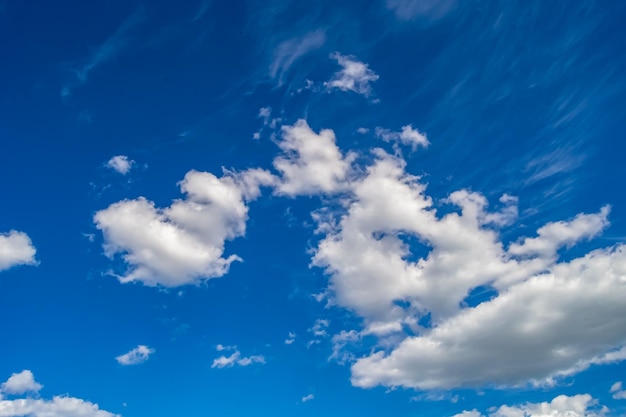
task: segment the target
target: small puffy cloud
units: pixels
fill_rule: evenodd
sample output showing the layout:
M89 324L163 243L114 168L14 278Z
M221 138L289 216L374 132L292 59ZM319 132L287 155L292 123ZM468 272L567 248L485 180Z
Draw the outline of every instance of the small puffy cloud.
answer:
M333 77L330 81L324 83L325 87L330 90L334 89L338 89L342 91L351 91L368 97L372 93L370 83L379 79L378 75L370 69L368 65L355 59L354 57L342 55L338 53L332 53L331 58L336 60L342 69L335 73Z
M312 333L315 337L324 337L328 336L327 329L330 323L329 320L323 319L317 319L312 327L307 330Z
M455 0L387 0L387 6L390 10L394 11L398 19L403 20L409 20L417 18L433 21L443 17L455 6Z
M289 332L288 334L288 338L283 342L288 345L289 345L294 343L296 338L296 334L292 332Z
M7 233L0 233L0 271L5 270L18 265L34 265L38 263L35 258L36 250L29 236L25 233L13 230Z
M29 370L24 370L21 372L12 374L8 379L8 380L0 385L0 392L4 394L19 395L29 392L38 392L43 386L35 381L33 373Z
M612 398L615 399L626 399L626 390L623 390L622 383L623 382L619 381L613 384L610 389L610 393L612 394Z
M248 213L247 202L260 196L260 186L273 184L275 178L266 171L255 169L237 173L227 172L220 178L206 172L190 171L180 183L181 189L187 198L174 201L168 208L156 208L154 203L142 197L137 199L120 201L95 214L94 221L103 234L105 255L111 258L120 253L128 266L126 273L118 279L124 283L136 281L152 286L174 287L189 284L197 284L203 280L226 275L231 263L241 259L236 255L223 257L225 241L244 235Z
M0 398L0 416L5 417L22 417L26 416L33 417L120 417L119 415L100 409L98 405L81 399L67 396L55 396L50 400L30 398L16 398L8 400ZM3 394L20 395L30 392L37 392L43 387L36 382L31 371L25 370L20 373L12 375L6 382L2 384L1 391Z
M217 351L234 350L232 354L228 356L223 355L215 359L214 360L211 366L213 368L219 368L217 369L232 367L236 365L241 366L248 366L254 364L265 364L265 357L261 355L252 355L247 357L243 357L240 351L234 347L229 346L217 345Z
M127 156L123 155L118 155L113 157L106 163L106 167L107 167L117 172L122 175L126 175L131 169L135 162L133 160L129 160Z
M116 357L116 360L119 364L127 366L128 365L134 365L139 364L145 362L149 359L149 356L155 352L155 349L149 347L145 345L138 345L137 347L122 355Z
M304 403L313 400L315 397L315 395L313 394L309 394L305 396L300 400Z
M467 411L457 414L452 417L543 417L547 416L556 417L602 417L607 415L608 409L598 404L597 400L593 399L589 394L580 394L572 396L561 395L556 397L551 402L532 403L528 403L521 405L511 406L503 405L497 408L492 409L488 414L483 414L475 410Z
M319 193L333 193L339 191L344 187L354 155L350 154L344 156L337 146L334 131L327 129L321 130L319 134L315 133L309 126L305 120L300 119L294 125L282 127L282 140L277 143L283 153L274 159L273 164L276 169L281 175L281 179L275 186L276 193L293 197L299 195L311 195Z
M278 80L279 85L283 83L283 78L287 72L296 61L303 56L323 46L325 42L326 38L324 31L320 30L316 30L308 33L303 36L290 39L282 42L274 50L273 59L269 69L269 76Z
M395 142L393 143L409 146L414 150L420 147L426 148L430 144L425 134L421 133L410 125L406 125L402 127L400 132L395 132L379 127L375 129L376 136L387 142Z

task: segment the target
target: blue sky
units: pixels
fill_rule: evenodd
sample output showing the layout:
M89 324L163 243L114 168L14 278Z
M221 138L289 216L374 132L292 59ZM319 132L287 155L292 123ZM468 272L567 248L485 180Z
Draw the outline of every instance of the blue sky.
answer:
M67 417L253 415L290 416L626 416L626 247L626 199L623 194L626 117L625 3L614 1L468 1L452 0L292 1L88 2L0 1L0 195L0 315L3 319L0 349L0 416Z

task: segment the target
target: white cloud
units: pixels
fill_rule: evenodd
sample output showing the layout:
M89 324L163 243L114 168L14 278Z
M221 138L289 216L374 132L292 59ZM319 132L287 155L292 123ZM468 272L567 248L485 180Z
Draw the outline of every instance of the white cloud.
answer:
M303 36L290 39L282 42L275 49L273 59L269 69L269 75L273 78L278 79L279 86L283 82L283 78L287 72L296 61L303 56L323 46L325 42L326 38L324 31L320 30L316 30L308 33Z
M149 347L145 345L138 345L137 347L122 355L116 357L116 360L119 364L127 366L128 365L134 365L139 364L145 362L149 359L149 356L155 352L155 349Z
M496 409L490 411L488 415L483 414L475 410L462 412L453 417L545 417L602 417L606 415L608 411L606 407L598 405L598 401L594 399L588 394L580 394L572 396L561 395L554 398L551 402L531 403L527 403L522 405L512 406L503 405Z
M334 304L350 309L365 319L362 334L375 334L386 348L358 360L352 367L352 384L363 387L379 385L434 389L495 384L500 386L555 383L555 378L575 373L591 365L624 360L624 352L618 349L626 343L626 306L622 301L626 295L626 256L621 246L595 251L568 262L560 262L555 252L597 235L607 226L608 206L593 214L582 214L567 222L551 223L538 230L538 238L524 239L507 247L499 239L498 227L513 223L517 216L517 199L508 195L501 196L499 210L487 211L488 202L481 194L464 190L456 191L440 202L451 206L452 212L439 217L432 199L425 194L426 185L404 171L405 161L376 150L376 160L362 177L350 184L350 199L342 216L317 216L318 231L325 234L314 253L313 264L324 268L330 276L329 293ZM483 286L491 287L495 295L477 306L467 304L465 299L472 290ZM409 327L417 336L403 337L405 327ZM419 324L421 318L429 318L431 324ZM580 339L581 325L588 336ZM413 239L410 247L406 242L406 238Z
M350 91L367 96L371 95L371 88L370 83L379 79L379 76L371 70L367 64L356 60L352 57L342 55L338 53L334 53L330 56L338 62L342 69L335 73L332 79L324 84L329 90L336 89L343 91Z
M276 186L276 193L290 196L337 192L344 188L346 178L349 172L351 163L354 158L352 153L344 157L336 144L334 132L328 129L321 130L319 134L315 133L309 126L305 120L300 119L293 126L282 126L282 140L277 144L284 153L273 160L274 167L281 173L281 180Z
M294 343L296 338L296 334L292 332L289 332L288 334L288 338L283 342L288 345L289 345Z
M402 20L410 20L416 18L427 19L425 20L433 21L445 16L455 5L455 0L387 0L387 7L395 12L396 16Z
M555 255L558 248L565 246L570 247L581 240L595 237L607 227L609 223L607 219L611 207L606 206L601 209L600 215L594 214L579 214L571 222L558 222L550 223L540 228L537 232L538 236L534 238L526 238L519 244L514 244L510 246L509 251L511 254L520 256L539 255L545 257L551 257Z
M315 337L324 337L328 336L327 329L330 323L329 320L323 319L317 319L312 327L307 330L312 333Z
M37 262L35 258L36 250L32 243L31 239L25 233L13 230L7 233L0 233L0 271L5 270L18 265L35 265Z
M30 370L24 370L21 372L12 374L8 379L8 380L0 385L0 392L4 394L19 395L29 392L38 392L43 386L35 381L33 374Z
M129 160L127 156L123 155L118 155L113 157L107 162L106 166L122 175L126 175L134 165L135 161Z
M426 135L413 128L412 125L406 125L402 127L400 132L393 132L388 129L377 127L375 130L375 135L387 142L395 142L393 143L409 146L414 150L421 146L421 147L425 148L429 146L429 142Z
M265 364L265 357L261 355L253 355L246 357L242 357L240 351L236 347L228 346L218 345L216 350L220 351L229 350L235 350L232 354L228 356L223 355L215 359L214 360L211 367L220 369L223 368L232 367L236 365L241 366L248 366L254 364Z
M16 398L8 400L0 398L0 417L22 417L26 416L33 417L120 417L119 415L111 413L107 411L99 409L98 405L81 399L67 396L56 396L49 400L30 398ZM43 387L35 381L32 372L27 369L18 374L13 374L2 386L2 393L13 395L20 395L29 392L37 392Z
M247 203L260 195L260 185L271 185L275 178L266 171L255 169L237 173L227 172L220 178L206 172L190 171L180 183L180 188L187 198L175 201L167 208L156 208L154 204L142 197L134 200L124 200L113 204L107 208L96 213L94 219L97 228L103 232L105 253L109 258L120 253L128 266L126 273L118 278L124 283L138 281L150 286L159 285L170 287L199 283L203 280L222 276L227 273L231 263L241 259L235 255L223 257L225 241L244 235L248 213Z
M305 396L300 400L304 403L313 400L315 397L315 395L313 394L309 394Z
M618 381L613 384L610 389L610 393L612 394L612 398L615 399L626 399L626 390L623 390L621 381Z

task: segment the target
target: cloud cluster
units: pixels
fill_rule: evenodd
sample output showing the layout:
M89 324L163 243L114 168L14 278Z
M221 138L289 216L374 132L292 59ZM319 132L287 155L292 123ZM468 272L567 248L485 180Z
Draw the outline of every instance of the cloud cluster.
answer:
M621 381L618 381L611 386L610 391L611 394L613 399L626 399L626 390L623 389Z
M25 416L34 417L120 417L119 415L103 410L99 409L98 405L81 399L67 396L55 396L50 400L34 398L28 396L20 398L4 399L0 395L0 416L5 417L21 417ZM32 373L29 369L13 375L0 386L0 394L15 396L22 396L29 393L37 394L42 387L42 385L36 382Z
M443 389L462 386L540 384L553 383L556 377L576 373L592 364L623 360L622 355L614 352L626 343L626 308L621 301L626 294L626 256L621 246L597 250L567 262L559 262L557 251L598 235L608 224L609 206L594 214L580 214L570 221L550 223L538 230L538 236L522 239L506 247L499 237L498 228L514 221L516 199L503 195L500 210L487 211L488 202L481 194L464 190L457 191L441 202L450 206L451 212L439 216L434 201L425 194L426 187L418 178L405 172L405 161L376 150L377 160L368 168L364 176L350 184L352 198L343 216L319 219L320 228L327 232L315 251L313 264L324 268L330 277L330 291L336 304L354 311L365 320L364 334L374 334L383 337L400 333L400 342L356 361L352 367L352 381L355 386L368 387L377 385L410 387L420 389ZM496 296L475 306L469 306L466 299L473 290L482 287L491 288ZM410 329L416 336L402 337L403 329ZM588 337L580 338L581 324Z
M399 386L425 390L459 387L538 385L553 384L560 377L576 373L592 365L626 360L626 256L623 245L590 251L575 259L560 259L569 248L596 237L609 225L609 205L594 213L581 213L569 220L548 223L529 235L505 243L500 236L501 228L514 226L518 216L517 198L504 193L493 208L482 194L462 188L437 201L428 195L422 179L407 172L402 154L391 155L381 149L373 149L370 165L357 167L355 153L343 153L337 146L333 130L314 132L304 119L291 125L283 126L277 144L281 151L272 162L277 174L255 168L239 173L226 172L220 179L209 173L190 171L180 185L186 197L161 210L143 198L118 202L95 214L96 226L104 232L106 255L121 253L129 268L121 282L140 281L148 285L178 286L224 275L237 256L223 257L225 241L244 235L249 203L260 195L260 186L270 186L274 194L291 197L310 195L337 196L337 209L326 208L313 213L320 239L313 251L312 265L325 269L330 281L325 293L332 305L349 309L364 320L362 329L346 330L333 337L333 358L341 362L352 362L352 383L358 387ZM429 145L425 136L408 124L399 132L377 130L382 140L422 147ZM242 357L238 351L214 360L214 368L263 362L263 357ZM358 358L348 348L365 336L374 336L380 343L369 355ZM310 330L313 336L310 346L329 336L328 323L320 319ZM490 295L482 300L471 295L482 292Z
M144 362L148 360L150 355L154 353L156 350L145 345L138 345L137 347L122 355L118 356L115 358L118 363L125 366L139 364Z
M35 258L36 250L27 234L14 230L7 233L0 233L0 271L5 270L18 265L35 265L37 262Z
M580 394L572 396L561 395L556 397L551 402L531 403L515 406L511 406L503 405L492 411L488 415L480 413L477 410L465 411L452 417L542 417L546 416L557 417L602 417L607 415L608 409L597 404L599 403L588 394Z
M236 365L245 367L254 364L265 364L265 357L261 355L253 355L245 357L241 355L241 353L236 346L229 346L217 345L216 351L233 351L229 356L223 355L215 359L210 367L215 368L219 368L217 369L232 367Z

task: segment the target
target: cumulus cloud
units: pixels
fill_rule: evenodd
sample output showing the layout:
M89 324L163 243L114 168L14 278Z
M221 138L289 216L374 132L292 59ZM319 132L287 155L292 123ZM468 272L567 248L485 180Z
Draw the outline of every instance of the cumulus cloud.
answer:
M36 250L27 234L14 230L7 233L0 233L0 271L5 270L18 265L35 265L37 262L35 258Z
M283 78L287 72L296 61L303 56L323 46L325 42L326 38L324 31L320 30L315 30L300 37L296 37L282 42L274 49L273 59L269 69L269 75L273 78L278 79L278 83L282 85Z
M350 154L344 156L337 146L334 131L327 129L321 130L319 134L315 133L309 126L305 120L300 119L293 125L282 127L282 140L277 143L283 153L274 159L273 164L276 169L281 175L281 179L276 186L276 192L287 196L308 195L319 193L333 193L343 189L347 178L354 155Z
M419 147L426 148L430 144L425 134L421 133L410 125L406 125L402 127L400 132L395 132L379 127L375 129L376 136L387 142L391 142L408 146L415 150Z
M174 287L189 284L196 284L203 280L222 276L228 272L231 263L241 259L235 254L223 258L225 241L244 235L248 213L247 203L260 196L260 186L272 184L275 178L265 170L253 169L239 173L227 172L220 178L208 172L189 171L180 183L181 191L187 195L184 199L176 200L167 208L158 208L150 201L142 197L132 200L124 200L113 204L107 208L96 213L94 219L96 227L102 231L105 240L104 247L105 254L111 258L120 252L129 269L118 279L124 283L138 281L150 286L161 285L165 287Z
M3 399L0 396L0 416L5 417L21 417L25 416L34 417L120 417L119 415L103 410L99 409L98 405L81 399L67 396L55 396L50 400L30 398L30 397L23 398ZM15 395L21 395L30 392L37 392L43 387L36 382L31 371L25 370L17 374L13 374L6 382L2 384L1 392L4 394Z
M385 348L357 360L352 366L352 383L357 386L401 386L427 390L490 384L501 386L554 383L559 377L576 373L592 365L623 360L623 351L619 350L626 342L626 306L621 301L626 295L626 255L623 246L597 250L567 262L559 260L558 251L598 235L608 224L609 206L596 213L581 214L569 221L549 223L538 230L537 237L526 238L507 246L500 240L498 228L513 223L517 216L517 198L504 194L495 210L488 210L488 201L481 194L465 190L456 191L437 204L425 193L426 187L419 178L406 173L404 160L377 149L374 153L376 159L362 177L350 183L345 211L342 215L317 216L319 230L325 233L314 254L313 265L324 268L330 277L329 293L334 304L350 309L365 319L362 333L380 337ZM475 305L465 300L473 289L488 287L494 296ZM439 215L436 207L443 204L452 208L446 215ZM404 337L404 329L410 329L414 336ZM580 338L581 325L589 337ZM338 338L336 345L340 347L344 341Z
M29 370L24 370L21 372L12 374L8 379L8 380L0 385L0 392L5 394L16 395L20 395L29 392L38 392L43 386L35 381L33 373Z
M228 356L223 355L215 359L214 360L211 367L220 369L225 368L232 367L236 365L241 366L248 366L254 364L265 364L265 357L261 355L253 355L245 357L242 356L240 351L235 347L225 347L222 345L218 345L216 351L232 350L234 352Z
M338 89L342 91L351 91L368 97L372 93L370 83L379 79L378 75L370 69L368 65L355 59L354 57L342 55L338 53L332 53L331 58L335 59L342 68L334 74L333 78L329 81L324 83L325 87L330 90L334 89Z
M149 359L149 356L155 352L155 349L149 347L145 345L138 345L137 347L122 355L118 356L115 358L118 363L125 366L130 365L134 365L139 364L145 362Z
M300 400L304 403L313 400L315 397L315 395L313 394L309 394L305 396Z
M611 394L613 399L626 399L626 390L623 389L621 381L618 381L611 386L610 391Z
M122 175L126 175L131 169L135 162L133 160L129 160L127 156L123 155L118 155L111 158L106 164L107 167L117 172Z
M542 417L546 416L559 417L602 417L607 415L608 409L598 404L597 400L593 399L589 394L580 394L572 396L561 395L556 397L551 402L532 403L527 403L522 405L512 406L503 405L489 412L489 414L483 414L475 410L465 411L452 417Z

